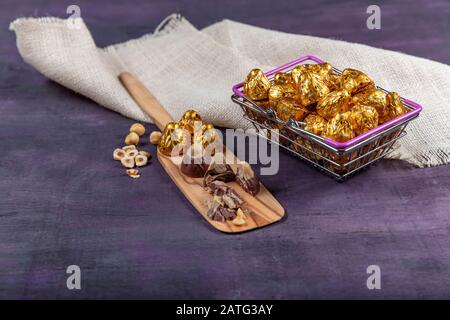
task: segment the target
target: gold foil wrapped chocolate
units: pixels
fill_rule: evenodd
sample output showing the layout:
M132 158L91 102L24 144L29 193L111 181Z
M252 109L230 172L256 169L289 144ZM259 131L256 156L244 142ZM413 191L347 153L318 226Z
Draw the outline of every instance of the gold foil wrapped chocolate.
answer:
M369 76L358 70L348 68L345 69L340 77L340 88L345 89L351 93L351 94L355 94L375 87L375 83Z
M334 91L328 94L318 101L316 110L319 115L328 120L334 117L337 113L348 111L350 107L350 104L352 99L350 94L346 89Z
M395 92L391 92L386 95L387 108L387 112L385 117L380 118L380 123L383 123L391 120L407 112L406 108L403 104L401 100L399 95Z
M216 133L215 129L213 125L209 123L204 123L201 128L201 135L199 136L195 136L194 138L194 142L198 142L202 144L204 148L216 141Z
M315 156L309 151L313 151L313 149L310 141L306 139L300 137L296 137L298 138L295 138L295 143L292 143L290 147L303 156L313 160L315 159Z
M188 131L180 127L178 123L170 122L166 126L163 132L160 140L158 146L159 151L165 155L171 156L172 155L179 155L183 153L183 149L186 145L189 138L188 136Z
M213 144L216 140L216 133L212 124L204 122L199 114L193 110L187 110L184 114L179 122L177 123L172 122L168 123L163 131L158 147L161 153L170 156L174 156L183 154L184 150L194 144L201 145L205 148ZM213 153L214 149L210 149L211 153Z
M386 98L386 94L383 90L379 89L370 89L357 94L353 98L353 103L362 105L374 107L377 111L380 118L386 117L388 112Z
M373 79L359 70L348 68L343 71L341 75L336 74L329 62L320 64L298 65L289 72L284 73L280 72L274 75L272 85L260 69L253 69L247 77L244 83L244 93L263 109L271 108L275 110L278 118L283 121L291 119L304 122L304 129L317 135L341 142L347 141L358 135L374 128L378 125L395 118L408 111L397 94L393 93L386 94L383 90L376 88ZM263 115L259 115L252 111L246 111L252 119L272 127L286 130L283 124L278 124L271 122ZM293 146L295 150L300 143L296 140ZM307 142L300 144L304 147ZM280 139L289 139L281 136Z
M293 82L292 78L289 74L281 72L279 72L274 75L273 82L274 84L281 85L292 84Z
M340 76L339 76L335 74L330 74L324 81L325 83L331 91L338 90L340 85Z
M306 72L306 70L303 65L301 65L294 67L291 71L291 78L293 81L297 89L300 81L300 75Z
M314 64L306 65L305 68L306 71L309 72L316 74L320 77L329 88L334 88L336 79L335 75L333 75L333 71L332 66L328 63L324 63L318 64Z
M319 75L309 72L305 72L300 75L299 85L298 90L299 100L303 106L307 106L311 104L315 103L330 92L329 88L326 85Z
M276 84L282 86L285 92L290 93L295 93L295 87L296 87L295 83L290 74L281 72L278 72L274 75L273 80L273 84Z
M183 115L181 119L178 123L179 128L185 129L190 136L190 140L191 144L202 144L204 148L211 143L215 141L216 133L213 125L208 123L204 122L199 114L194 110L187 110Z
M247 76L244 82L243 93L248 97L253 100L263 100L268 98L268 95L271 84L264 74L260 69L253 69Z
M317 75L325 84L330 90L335 90L338 86L338 77L333 72L332 66L328 63L322 63L320 64L301 65L292 69L291 74L291 78L297 85L301 81L300 76L305 73L312 73Z
M304 129L315 134L321 136L327 124L327 122L324 118L319 115L315 114L309 114L303 121L305 122L305 126Z
M317 64L313 64L305 65L304 67L307 72L310 72L318 74L322 79L324 79L328 77L328 76L332 74L332 66L328 63L324 62L326 63Z
M283 93L284 97L294 97L297 93L296 85L292 78L290 74L282 73L280 72L275 74L272 87L275 85L281 86Z
M271 108L276 108L277 105L280 100L285 96L284 93L283 87L280 85L273 85L270 87L269 94L269 106L273 107Z
M350 117L350 122L356 134L361 134L374 128L378 125L379 118L377 110L374 107L363 105L358 104L351 108Z
M351 124L351 111L336 114L329 122L328 122L324 132L323 131L323 136L332 140L339 142L344 142L349 140L355 137L355 133Z
M283 120L284 121L288 121L291 117L291 119L299 121L303 119L307 114L308 110L304 108L300 105L299 106L295 99L290 98L282 98L278 103L276 109L276 113L279 119Z
M187 110L183 115L181 119L178 123L180 127L186 129L191 135L195 133L194 132L197 126L201 126L202 124L202 119L201 117L196 111L192 110Z
M256 103L259 107L263 109L267 109L267 108L271 107L271 104L269 99L264 99L266 100L260 100L256 102Z

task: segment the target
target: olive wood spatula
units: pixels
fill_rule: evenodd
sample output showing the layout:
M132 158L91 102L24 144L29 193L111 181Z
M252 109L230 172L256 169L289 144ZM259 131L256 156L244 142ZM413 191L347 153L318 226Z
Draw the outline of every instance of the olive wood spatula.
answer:
M180 165L182 160L182 156L174 157L167 156L157 151L157 157L161 165L173 181L184 195L204 218L214 227L219 230L226 233L237 233L247 231L269 225L278 221L283 217L285 213L284 209L271 193L261 184L259 193L255 196L248 194L235 182L228 183L239 195L245 202L244 207L249 213L246 224L238 226L229 221L222 222L212 220L207 216L208 208L207 203L212 200L212 196L203 187L203 178L190 178L183 174L180 169ZM172 122L172 118L158 101L138 79L128 72L124 72L119 75L119 79L130 95L141 109L151 118L159 129L163 131L167 123ZM229 149L224 150L229 155L234 155Z

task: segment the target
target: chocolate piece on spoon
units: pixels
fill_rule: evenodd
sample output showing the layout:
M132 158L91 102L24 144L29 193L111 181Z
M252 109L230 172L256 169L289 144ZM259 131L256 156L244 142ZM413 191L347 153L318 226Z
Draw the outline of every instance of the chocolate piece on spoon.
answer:
M181 172L187 176L193 178L200 178L204 176L209 166L204 156L204 151L202 145L193 144L195 145L190 146L184 156L181 165Z
M236 214L235 210L227 208L221 205L217 202L213 202L213 204L210 209L209 209L207 214L209 218L215 221L218 221L223 222L226 220L232 220L236 218Z
M230 165L226 163L225 158L223 153L217 153L212 159L207 170L205 174L203 183L204 187L208 187L213 181L217 181L230 182L235 180L235 174L232 169Z
M260 181L258 177L254 172L251 167L249 163L245 162L241 162L235 167L236 181L246 192L254 196L260 191Z

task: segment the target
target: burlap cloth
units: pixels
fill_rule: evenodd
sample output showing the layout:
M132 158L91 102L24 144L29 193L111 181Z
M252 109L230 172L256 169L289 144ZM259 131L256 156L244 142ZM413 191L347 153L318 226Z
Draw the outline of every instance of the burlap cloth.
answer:
M197 109L203 117L216 125L234 128L249 126L243 118L241 109L230 101L232 84L242 81L249 70L255 67L267 70L308 54L317 56L339 68L351 67L359 69L372 76L377 84L423 105L424 109L420 117L409 125L406 136L390 157L403 160L421 167L448 164L450 156L450 67L436 62L395 52L347 42L308 36L289 34L255 27L227 20L212 25L199 31L185 19L177 15L173 15L164 20L154 33L105 48L98 48L82 19L77 20L79 28L69 27L66 20L55 18L21 18L11 23L10 29L16 32L18 49L24 60L44 75L66 87L90 98L105 107L137 120L151 122L129 96L117 79L119 72L126 70L136 75L151 91L174 118L178 119L187 108Z

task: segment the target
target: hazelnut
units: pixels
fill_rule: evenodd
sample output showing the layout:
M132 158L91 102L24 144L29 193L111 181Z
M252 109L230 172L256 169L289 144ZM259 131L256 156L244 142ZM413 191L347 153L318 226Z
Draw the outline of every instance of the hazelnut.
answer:
M130 128L130 130L128 131L138 134L138 136L142 136L145 132L145 128L142 124L138 123L134 123Z
M126 154L124 150L119 148L116 148L113 153L113 159L116 160L120 160L124 157L125 157Z
M143 150L142 150L138 152L140 153L139 154L144 156L148 158L149 159L151 159L152 156L150 152Z
M151 143L154 144L158 144L161 138L162 134L160 131L154 131L150 134L150 138L149 138Z
M135 161L137 167L145 166L147 163L148 162L148 158L146 156L139 154L134 158L134 162Z
M243 210L240 208L238 208L236 213L238 217L240 217L244 219L247 219L247 217Z
M131 177L132 178L138 178L140 177L139 170L135 169L129 169L127 170L126 171L127 175Z
M139 151L136 149L132 149L128 151L127 150L126 155L127 157L134 158L138 155Z
M242 225L246 224L246 220L247 218L245 214L242 210L243 209L239 208L236 213L236 217L231 221L234 225L238 226L242 226Z
M136 149L136 146L134 145L129 145L122 147L122 150L126 152L130 150Z
M128 145L137 145L139 142L139 136L138 134L134 132L130 132L126 137L125 140L125 144Z
M246 223L245 219L244 219L241 217L238 216L231 221L234 225L239 226L245 225Z
M121 162L124 167L129 168L133 168L135 166L135 162L134 158L126 156L125 157L121 159Z

